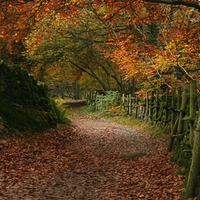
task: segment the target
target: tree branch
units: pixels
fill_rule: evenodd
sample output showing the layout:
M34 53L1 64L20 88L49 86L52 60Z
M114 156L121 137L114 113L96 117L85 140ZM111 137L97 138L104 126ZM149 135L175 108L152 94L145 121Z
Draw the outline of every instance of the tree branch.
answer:
M196 3L188 1L176 0L145 0L143 1L154 3L170 4L173 5L183 5L187 7L191 7L197 9L198 9L199 13L200 11L200 6L199 2Z

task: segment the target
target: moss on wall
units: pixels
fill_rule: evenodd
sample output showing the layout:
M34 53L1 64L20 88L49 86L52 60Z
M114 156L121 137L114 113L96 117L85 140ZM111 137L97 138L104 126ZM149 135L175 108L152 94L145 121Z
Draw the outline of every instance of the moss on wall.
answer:
M25 70L21 70L19 66L9 66L2 62L0 64L0 117L2 117L6 124L10 128L15 128L19 130L29 130L33 132L40 132L45 130L51 127L56 127L57 119L55 114L51 106L49 97L48 96L47 88L42 84L38 84L34 77L29 75Z

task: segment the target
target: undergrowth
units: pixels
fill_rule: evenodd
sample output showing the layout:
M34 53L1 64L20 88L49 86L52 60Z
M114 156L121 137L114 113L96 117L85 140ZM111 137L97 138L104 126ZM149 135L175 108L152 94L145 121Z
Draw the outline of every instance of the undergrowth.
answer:
M123 107L123 103L119 93L116 91L108 91L107 90L106 95L97 95L98 102L97 100L96 105L96 107L99 112L107 116L116 116L121 115L119 116L125 115L126 112L125 111Z
M127 116L120 116L112 117L108 117L109 119L118 123L124 125L128 126L133 127L138 131L146 134L150 134L156 136L161 136L166 135L167 132L163 129L162 130L159 126L153 125L149 123L145 122L141 120L136 119L132 116L131 116L125 115Z
M77 110L81 113L84 114L89 114L94 113L92 114L96 113L96 114L99 112L96 112L95 106L89 105L81 107Z
M116 122L116 123L131 127L133 127L138 131L146 134L150 134L156 136L162 136L166 135L167 132L162 128L158 127L160 126L153 125L149 123L145 122L141 120L135 119L133 116L125 115L126 114L120 115L120 113L117 115L112 115L100 112L101 111L96 111L95 106L88 105L78 109L79 112L83 114L89 114L92 116L101 118L102 117L103 117L112 121Z
M66 125L70 125L69 114L69 113L66 108L65 110L62 106L62 102L61 104L59 100L55 100L51 99L50 102L53 109L55 113L59 123L65 124Z
M95 106L89 105L82 108L78 110L84 114L92 113L94 115L102 117L107 118L120 124L133 127L137 130L144 133L149 133L153 135L164 135L164 133L166 133L165 129L158 126L147 123L141 120L136 119L132 116L126 114L126 112L124 108L123 102L121 98L119 93L115 91L107 91L105 95L97 95L97 97L98 101L97 101Z

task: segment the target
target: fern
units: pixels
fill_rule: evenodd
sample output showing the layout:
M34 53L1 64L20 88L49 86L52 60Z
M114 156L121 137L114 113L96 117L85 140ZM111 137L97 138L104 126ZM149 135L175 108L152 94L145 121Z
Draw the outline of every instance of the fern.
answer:
M118 92L116 91L107 91L105 96L101 95L97 95L97 99L98 99L97 103L97 107L98 111L99 111L105 114L112 115L116 115L121 114L123 110L122 107L122 100Z
M52 98L51 100L51 105L56 115L58 122L64 124L69 125L70 123L70 121L67 116L67 111L65 109L61 109Z

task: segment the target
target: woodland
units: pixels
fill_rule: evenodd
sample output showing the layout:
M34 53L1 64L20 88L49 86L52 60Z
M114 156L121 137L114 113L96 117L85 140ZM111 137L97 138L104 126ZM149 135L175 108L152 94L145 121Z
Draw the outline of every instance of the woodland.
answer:
M200 5L199 0L121 0L117 1L111 0L100 1L96 0L0 0L0 95L0 128L7 127L1 133L15 133L20 136L19 131L42 132L50 128L54 128L60 123L70 124L68 120L62 120L66 113L57 107L55 101L50 98L49 91L55 90L59 92L53 97L78 99L85 96L89 91L96 91L104 95L108 91L117 91L121 94L130 94L144 99L147 92L158 89L171 91L173 89L195 81L197 85L196 90L200 90L200 51L199 47L200 41ZM191 192L186 191L185 200L199 195L199 180L196 180ZM199 177L199 170L197 170L197 177Z

